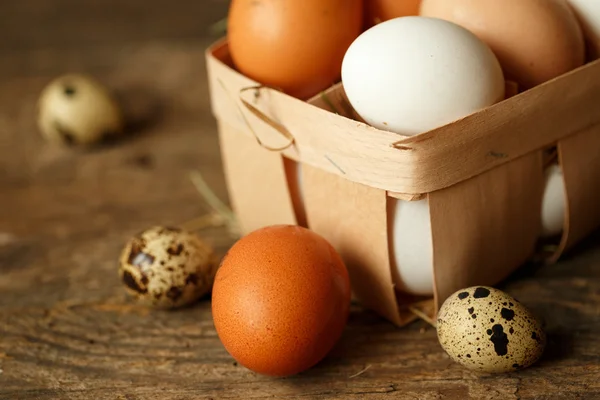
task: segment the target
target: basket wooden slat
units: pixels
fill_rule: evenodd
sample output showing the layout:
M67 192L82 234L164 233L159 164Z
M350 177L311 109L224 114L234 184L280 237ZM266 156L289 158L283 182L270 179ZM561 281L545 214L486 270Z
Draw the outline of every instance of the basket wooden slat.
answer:
M562 140L558 144L559 159L562 166L567 198L567 212L564 233L558 250L551 261L556 261L564 251L572 247L600 226L600 123L582 131L577 134ZM600 113L600 104L596 104L598 108Z
M237 216L243 216L243 218L238 218L241 232L248 233L265 225L280 224L297 224L295 212L288 190L287 181L282 158L279 154L266 151L262 148L251 138L241 133L225 121L221 121L219 125L220 145L227 185L233 209Z
M339 176L311 166L304 166L303 171L303 183L308 224L313 229L327 239L338 251L344 260L349 270L354 295L366 305L397 324L403 324L396 301L389 260L387 229L386 191L370 187L347 180Z
M493 285L505 278L533 254L540 229L541 200L543 187L543 170L541 153L539 152L515 160L446 189L430 193L429 198L433 240L436 303L438 307L450 295L460 288L475 285Z

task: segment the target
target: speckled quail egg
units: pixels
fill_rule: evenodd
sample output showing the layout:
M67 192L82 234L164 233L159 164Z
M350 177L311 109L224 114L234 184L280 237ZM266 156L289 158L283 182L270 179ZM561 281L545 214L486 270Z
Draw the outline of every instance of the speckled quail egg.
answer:
M90 76L78 74L68 74L51 81L43 90L38 101L38 127L45 138L52 142L70 145L87 145L98 142L107 137L122 133L124 126L124 118L118 103L109 90L98 81Z
M483 372L496 373L513 371L530 366L540 358L545 348L546 337L541 324L528 309L511 296L499 290L489 287L480 286L467 288L456 292L446 299L438 313L437 324L437 331L440 344L453 360L470 369Z
M218 265L218 261L212 248L196 235L178 228L154 226L129 240L122 252L120 259L119 275L129 294L143 303L161 309L172 309L191 304L211 290Z

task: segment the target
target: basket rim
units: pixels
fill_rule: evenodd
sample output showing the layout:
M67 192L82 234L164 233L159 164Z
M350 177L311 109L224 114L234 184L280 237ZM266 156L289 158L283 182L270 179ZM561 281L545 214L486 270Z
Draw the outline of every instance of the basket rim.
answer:
M600 60L592 61L556 78L438 128L409 137L376 128L318 106L318 95L306 101L297 99L271 88L265 87L238 72L225 58L229 57L227 37L222 37L206 49L213 113L217 119L231 121L234 113L240 114L244 102L254 102L252 93L239 94L240 85L245 87L258 86L262 97L269 99L269 107L255 106L268 118L287 128L296 138L295 146L282 151L282 155L341 175L350 180L396 193L401 196L415 197L451 186L518 158L554 145L561 140L600 123L600 115L593 105L600 103ZM214 98L218 97L215 78L233 82L227 89L230 96L241 101L225 107ZM259 130L272 138L278 136L272 126L266 125ZM326 89L325 93L343 89L343 84L339 82ZM329 152L335 153L337 166L323 156ZM346 148L353 149L369 148L369 153L361 154ZM242 124L239 129L248 135L249 129ZM331 133L324 137L323 130ZM390 168L381 162L391 163ZM262 122L252 122L255 127ZM316 120L320 129L315 129ZM310 125L303 120L311 120ZM354 160L361 165L353 165Z

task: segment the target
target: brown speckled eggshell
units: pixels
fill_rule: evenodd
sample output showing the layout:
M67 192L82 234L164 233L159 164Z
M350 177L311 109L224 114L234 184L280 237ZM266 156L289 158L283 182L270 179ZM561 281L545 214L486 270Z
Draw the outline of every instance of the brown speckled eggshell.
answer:
M284 225L266 227L255 231L240 239L229 251L223 260L216 276L212 296L213 317L218 336L227 350L240 364L258 373L273 376L284 376L296 374L313 366L323 359L340 337L348 317L350 301L350 283L347 271L340 256L324 238L305 228Z
M212 286L218 263L215 253L202 239L193 233L174 228L157 226L146 230L129 241L123 250L121 256L119 274L129 294L142 303L161 309L169 309L181 307L192 303L209 292Z
M67 145L89 145L122 134L125 128L125 118L119 104L111 91L96 79L88 75L78 74L68 74L59 77L50 82L43 90L38 101L38 127L45 138L52 142Z
M485 372L496 373L513 371L530 366L539 359L545 349L546 337L540 323L529 310L515 299L502 291L489 287L478 286L460 290L449 297L442 306L438 314L437 328L440 344L453 360L470 369Z

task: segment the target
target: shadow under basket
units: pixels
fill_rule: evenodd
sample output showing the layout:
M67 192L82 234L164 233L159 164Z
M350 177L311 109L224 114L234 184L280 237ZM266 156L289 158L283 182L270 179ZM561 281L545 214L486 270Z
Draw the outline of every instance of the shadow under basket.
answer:
M562 235L545 259L549 263L557 261L562 254L600 225L600 65L597 61L440 128L411 137L407 137L374 128L361 122L350 107L340 83L307 101L302 101L261 85L233 69L226 39L222 39L209 48L206 53L212 109L218 123L221 149L229 194L243 234L268 225L295 224L307 226L330 241L344 259L350 273L354 296L364 305L398 326L414 321L415 307L432 320L445 299L460 288L476 285L496 285L531 258L538 255L545 156L549 149L556 148L565 184L566 208ZM428 199L431 226L434 296L419 298L401 294L395 289L389 245L388 203L393 199L412 201ZM301 166L302 184L297 184L296 171Z

